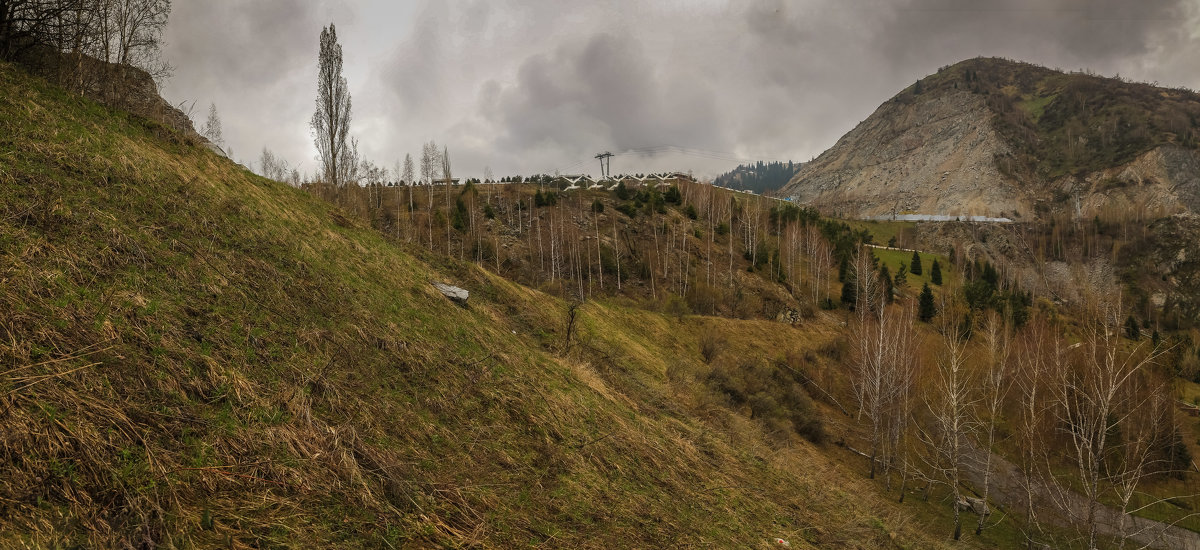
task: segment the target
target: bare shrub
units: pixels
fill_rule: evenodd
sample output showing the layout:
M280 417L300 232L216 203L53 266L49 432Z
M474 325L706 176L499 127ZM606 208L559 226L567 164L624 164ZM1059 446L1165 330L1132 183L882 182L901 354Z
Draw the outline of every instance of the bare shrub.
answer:
M724 337L719 331L712 327L710 327L701 334L699 341L699 348L701 356L706 364L711 364L714 359L723 351L727 343Z

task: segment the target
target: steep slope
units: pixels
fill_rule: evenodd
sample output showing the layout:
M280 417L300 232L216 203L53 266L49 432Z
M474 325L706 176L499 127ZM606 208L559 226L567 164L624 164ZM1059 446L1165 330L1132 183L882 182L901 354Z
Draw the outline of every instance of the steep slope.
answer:
M1032 65L1004 60L978 58L941 69L891 98L829 150L807 165L786 185L782 193L856 218L906 213L941 215L977 215L1025 218L1059 212L1085 217L1127 211L1157 215L1183 211L1200 212L1200 96L1186 90L1176 90L1077 73L1067 74Z
M728 408L696 381L707 370L698 352L700 334L716 330L736 342L725 355L768 364L772 353L801 355L831 339L836 330L816 325L780 342L777 323L690 318L683 321L603 302L589 302L580 310L573 339L566 339L567 304L468 265L398 246L305 193L255 176L157 124L107 109L0 66L0 427L0 547L506 547L543 545L578 548L689 546L764 547L771 536L790 538L793 547L941 547L942 539L815 446L785 432L768 438L761 425ZM473 291L468 307L453 306L428 284L448 279Z
M852 217L869 217L903 213L990 215L1024 209L1024 199L1014 183L997 169L992 157L1008 149L992 125L983 99L965 91L930 96L918 102L889 101L839 141L834 147L803 167L782 192L798 201L831 207L836 214Z

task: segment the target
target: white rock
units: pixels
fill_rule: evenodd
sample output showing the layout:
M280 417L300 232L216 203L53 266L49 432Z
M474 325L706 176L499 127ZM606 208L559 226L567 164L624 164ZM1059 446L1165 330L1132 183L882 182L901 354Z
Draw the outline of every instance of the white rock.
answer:
M469 294L467 290L454 286L442 283L432 282L433 286L439 290L443 295L452 300L459 303L464 303L468 300Z

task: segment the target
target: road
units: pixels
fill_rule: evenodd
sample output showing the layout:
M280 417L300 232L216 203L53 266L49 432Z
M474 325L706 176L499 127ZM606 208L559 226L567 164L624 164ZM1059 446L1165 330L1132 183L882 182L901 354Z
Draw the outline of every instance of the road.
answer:
M1124 514L1118 509L1102 505L1097 509L1098 531L1101 535L1117 538L1123 533L1127 539L1143 547L1171 550L1200 550L1200 533L1152 520ZM989 499L1002 505L1014 515L1023 515L1026 498L1025 489L1027 477L1017 466L1000 456L992 453L992 482ZM1075 492L1065 491L1056 499L1051 490L1040 483L1036 483L1035 500L1038 507L1060 509L1056 502L1066 502L1071 510L1070 514L1078 518L1086 518L1089 499ZM983 487L982 466L986 456L982 450L972 446L968 458L980 467L967 469L966 478L976 487ZM1120 528L1123 518L1125 529Z

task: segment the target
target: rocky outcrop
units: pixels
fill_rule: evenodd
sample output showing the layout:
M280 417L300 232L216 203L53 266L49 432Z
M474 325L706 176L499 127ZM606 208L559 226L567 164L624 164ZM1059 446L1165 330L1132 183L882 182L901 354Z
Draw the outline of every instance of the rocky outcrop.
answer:
M33 73L98 102L159 123L173 130L186 139L207 144L207 140L198 134L190 118L183 112L163 99L152 76L144 70L133 66L105 62L85 55L60 53L46 48L31 48L16 61Z
M1099 215L1107 220L1116 217L1146 220L1187 212L1200 213L1200 152L1176 146L1160 146L1140 156L1132 162L1115 168L1094 172L1081 179L1065 178L1058 186L1060 194L1069 194L1076 215L1085 219Z
M993 128L990 113L981 96L963 91L905 102L891 100L838 141L836 145L802 168L783 190L783 194L843 216L861 218L903 213L988 216L999 217L1028 214L1032 205L1011 179L999 173L994 158L1007 153L1008 147Z

